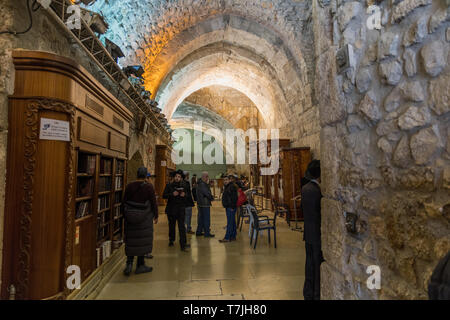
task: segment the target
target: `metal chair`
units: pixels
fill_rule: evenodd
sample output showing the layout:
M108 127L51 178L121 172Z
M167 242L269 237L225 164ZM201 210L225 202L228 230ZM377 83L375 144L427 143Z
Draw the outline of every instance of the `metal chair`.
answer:
M251 226L250 246L251 245L255 236L254 249L256 249L259 232L264 230L268 230L268 241L270 245L271 239L270 233L272 229L274 233L274 247L277 248L276 241L276 223L277 211L274 212L274 216L272 219L265 215L258 215L256 208L249 204L245 206L252 216L253 220ZM256 231L256 236L254 235Z

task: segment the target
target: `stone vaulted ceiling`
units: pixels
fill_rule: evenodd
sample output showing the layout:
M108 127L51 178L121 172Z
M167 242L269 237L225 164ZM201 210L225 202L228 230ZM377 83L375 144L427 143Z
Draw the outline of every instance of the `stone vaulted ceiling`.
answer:
M126 57L119 62L122 66L139 64L145 67L145 79L146 89L152 92L166 116L170 119L180 104L193 93L210 86L226 86L241 92L248 97L261 113L265 127L282 128L289 134L289 126L288 119L311 106L313 64L314 50L309 20L311 12L308 1L271 1L211 0L207 1L189 0L167 1L149 0L99 0L93 5L93 10L102 12L110 26L106 36L122 48Z

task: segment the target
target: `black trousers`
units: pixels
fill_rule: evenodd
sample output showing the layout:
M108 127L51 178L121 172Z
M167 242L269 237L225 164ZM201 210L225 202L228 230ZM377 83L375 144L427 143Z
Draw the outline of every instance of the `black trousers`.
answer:
M179 208L175 209L171 212L168 214L169 228L169 240L170 242L174 242L176 237L176 224L178 224L179 235L180 239L180 244L181 248L185 248L187 241L186 237L185 218L185 210L184 206Z
M144 265L145 261L144 256L138 256L137 259L137 266L139 266ZM128 256L127 259L127 264L133 264L134 260L134 256Z
M324 261L320 245L316 245L305 243L306 252L305 275L305 279L303 291L304 299L307 300L320 300L320 264Z

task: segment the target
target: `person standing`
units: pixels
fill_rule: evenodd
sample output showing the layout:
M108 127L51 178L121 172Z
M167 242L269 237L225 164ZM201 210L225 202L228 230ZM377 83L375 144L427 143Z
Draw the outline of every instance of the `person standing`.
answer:
M187 242L185 224L185 213L187 194L187 188L184 179L183 171L179 170L175 172L175 176L173 182L167 185L164 191L163 198L167 200L166 212L168 216L169 226L169 246L173 246L175 241L176 233L175 229L178 222L178 226L180 241L180 246L182 251L186 251L190 246Z
M158 208L154 188L152 184L145 181L147 176L147 168L141 166L137 173L137 180L127 185L124 194L124 208L125 226L124 231L125 253L127 257L126 267L124 271L125 276L129 276L132 270L134 257L137 256L137 261L136 274L151 272L153 268L145 265L144 255L152 252L153 244L153 223L158 223Z
M320 183L320 179L321 173L319 160L314 160L308 165L307 174L310 180L302 189L301 194L301 202L304 219L304 237L306 253L305 274L305 279L303 293L305 300L320 300L320 264L324 261L321 246L321 199L322 197Z
M236 184L232 181L231 176L224 178L224 190L222 196L222 204L226 211L227 220L226 233L224 239L218 241L223 243L232 241L236 240L237 229L236 224L236 213L238 197L238 192Z
M208 172L203 172L201 179L199 179L197 186L197 194L198 216L198 224L196 232L197 236L214 237L215 235L210 233L210 211L211 203L214 199L211 192L209 181L209 176Z
M185 215L186 233L189 234L195 234L192 230L191 224L192 214L192 209L194 206L194 202L192 194L189 176L189 173L186 171L184 171L185 179L185 183L187 188L186 195L186 202Z

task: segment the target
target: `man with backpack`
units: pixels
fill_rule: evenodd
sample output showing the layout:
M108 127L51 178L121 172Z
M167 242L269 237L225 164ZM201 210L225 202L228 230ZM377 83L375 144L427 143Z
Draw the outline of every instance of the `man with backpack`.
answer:
M226 211L227 221L226 234L224 238L218 241L222 243L234 241L236 240L237 231L236 222L236 214L238 198L238 189L236 185L232 180L232 176L224 177L224 190L222 196L222 204Z
M141 166L137 173L137 180L127 185L124 195L124 210L125 226L124 233L125 251L127 258L126 268L123 273L127 276L130 275L133 266L134 256L137 256L137 265L135 273L137 274L151 272L153 268L145 265L144 255L152 252L153 244L153 221L156 225L158 221L158 208L154 188L152 184L145 181L147 176L147 168Z
M169 226L169 246L173 246L174 244L176 233L175 228L178 223L178 227L180 240L180 246L182 251L186 251L190 246L187 242L185 223L185 211L187 204L188 192L189 190L184 179L184 174L182 170L175 171L175 176L173 182L168 184L165 188L163 198L167 200L166 212L168 216Z

